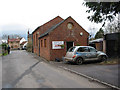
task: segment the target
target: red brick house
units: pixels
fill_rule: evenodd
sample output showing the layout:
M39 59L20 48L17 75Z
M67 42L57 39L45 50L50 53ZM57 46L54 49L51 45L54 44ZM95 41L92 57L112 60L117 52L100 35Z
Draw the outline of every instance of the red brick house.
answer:
M15 39L9 39L8 37L8 45L9 45L11 49L19 49L20 47L20 39L19 38Z
M82 28L72 17L69 17L66 19L65 20L58 16L57 17L48 22L43 25L39 27L34 31L33 31L32 35L33 33L33 49L34 53L35 53L40 56L43 57L48 60L55 60L55 58L60 58L60 59L64 56L65 56L67 50L72 46L79 45L84 46L88 45L88 39L89 33Z

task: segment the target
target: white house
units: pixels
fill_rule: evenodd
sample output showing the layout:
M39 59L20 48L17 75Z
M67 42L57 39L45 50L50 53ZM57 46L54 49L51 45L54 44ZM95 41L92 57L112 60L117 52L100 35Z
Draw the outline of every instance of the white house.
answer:
M23 46L23 48L26 48L28 42L26 42Z
M1 43L7 43L7 40L1 40Z
M23 42L27 41L27 39L26 41L24 37L23 36L20 40L20 44Z

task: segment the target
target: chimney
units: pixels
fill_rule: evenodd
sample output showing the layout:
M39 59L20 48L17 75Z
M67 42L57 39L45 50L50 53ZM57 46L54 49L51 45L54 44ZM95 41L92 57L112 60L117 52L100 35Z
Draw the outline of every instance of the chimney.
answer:
M27 36L29 39L29 28L28 31L28 36Z
M8 36L8 45L9 43L9 34Z
M28 31L28 36L29 34L29 29Z

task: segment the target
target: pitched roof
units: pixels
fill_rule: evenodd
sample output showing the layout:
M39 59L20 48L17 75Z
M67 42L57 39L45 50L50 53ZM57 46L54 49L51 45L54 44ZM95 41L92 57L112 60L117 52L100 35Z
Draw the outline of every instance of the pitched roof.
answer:
M50 28L44 33L40 35L39 39L47 35L48 35L48 33L52 31L64 22L66 20L64 20L59 23L55 25Z
M25 41L20 44L20 45L24 45L27 41Z
M102 42L103 40L103 38L98 38L100 39L97 39L89 41L89 43L93 43Z
M20 41L20 39L9 39L7 40L12 42L15 41Z
M63 19L59 16L56 17L42 25L37 27L32 33L32 34L41 27L54 20L57 18L59 18Z
M53 30L59 26L65 21L69 18L73 18L70 16L69 17L64 20L63 20L57 24L48 29L46 32L40 35L39 39L49 34L49 32L53 31ZM77 23L74 19L73 20ZM82 28L79 24L78 25ZM86 32L88 33L87 30Z

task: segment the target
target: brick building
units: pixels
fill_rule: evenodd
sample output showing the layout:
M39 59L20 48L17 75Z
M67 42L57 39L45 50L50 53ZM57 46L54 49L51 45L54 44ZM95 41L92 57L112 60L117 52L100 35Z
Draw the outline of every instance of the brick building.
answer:
M33 52L42 57L43 57L48 60L55 60L55 58L60 58L60 59L64 56L65 56L67 50L72 46L79 45L84 46L88 45L88 39L89 33L82 28L72 17L68 17L67 19L62 19L61 17L57 16L57 17L44 24L33 31L32 36L33 34Z
M11 49L19 49L20 47L20 38L14 39L10 39L8 36L8 45L9 45Z

